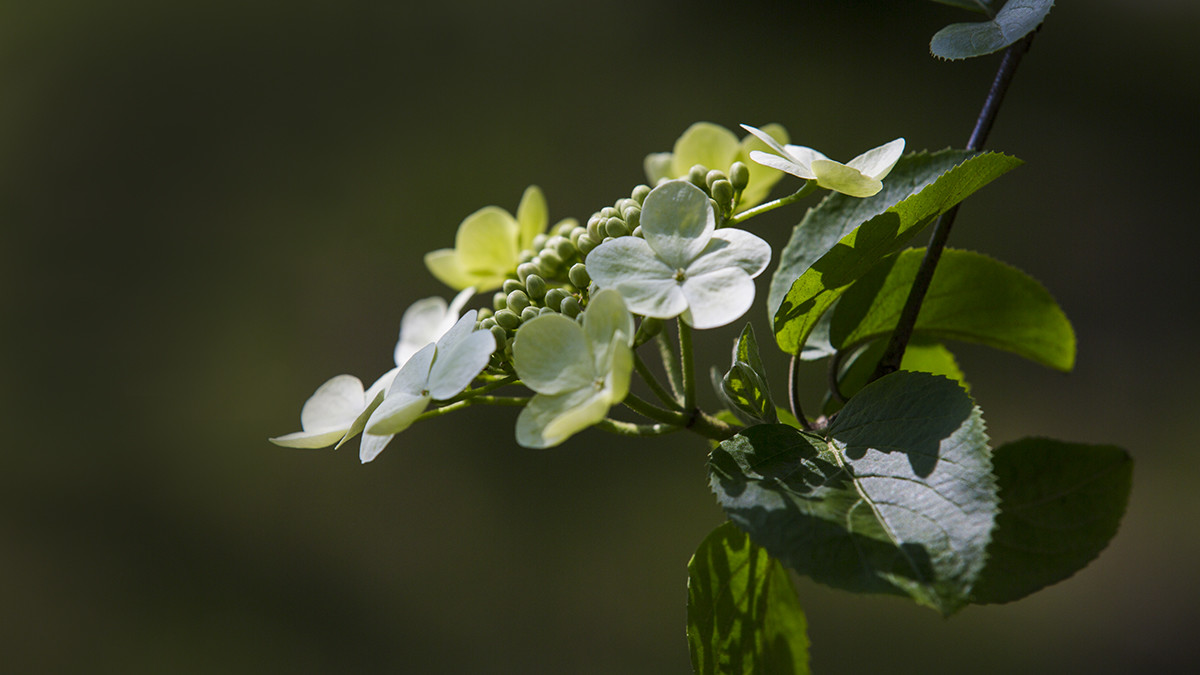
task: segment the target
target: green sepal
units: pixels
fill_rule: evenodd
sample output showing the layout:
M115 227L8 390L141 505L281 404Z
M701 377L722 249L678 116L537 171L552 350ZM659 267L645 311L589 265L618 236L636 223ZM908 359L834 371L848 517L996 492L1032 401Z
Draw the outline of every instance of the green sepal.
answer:
M998 502L982 415L966 393L952 380L927 374L899 371L871 383L850 401L822 436L780 425L760 425L745 429L713 451L710 461L710 484L727 516L785 565L822 583L856 592L900 594L949 616L969 602L970 592L983 567Z
M930 50L933 55L947 60L958 60L990 54L1010 46L1038 28L1054 4L1053 0L1010 0L989 21L951 24L938 31L930 41ZM958 1L952 3L961 6Z
M784 353L796 353L820 318L849 285L867 273L879 260L901 248L928 224L974 192L1023 162L1009 155L948 150L933 154L923 153L903 157L884 183L884 190L873 197L859 200L834 193L808 212L794 232L772 281L769 305L776 308L773 323L777 342Z
M981 254L963 250L945 249L940 259L914 326L914 334L941 340L956 340L981 344L1013 353L1055 370L1068 372L1073 368L1076 352L1075 333L1065 314L1051 295L1038 281L1016 268ZM926 249L904 251L881 262L844 292L832 314L829 335L831 344L839 350L889 336L894 331Z
M725 522L706 537L688 563L687 633L693 672L699 675L741 675L745 673L769 673L783 675L805 675L810 672L806 619L786 570L762 548L754 544L746 534L731 523Z
M1114 536L1125 511L1132 484L1133 461L1125 450L1114 446L1071 443L1042 438L1027 438L996 448L993 461L1000 491L1000 512L988 551L988 563L972 591L972 602L981 604L1012 602L1073 575L1100 554Z

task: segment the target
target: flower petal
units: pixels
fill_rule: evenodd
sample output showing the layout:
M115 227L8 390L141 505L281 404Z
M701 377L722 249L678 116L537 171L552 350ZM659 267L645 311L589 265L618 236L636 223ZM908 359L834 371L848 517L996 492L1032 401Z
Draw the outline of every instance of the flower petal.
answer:
M519 233L518 246L520 250L531 248L534 237L546 231L548 223L548 207L543 193L539 187L535 185L527 187L518 206L516 219L519 226Z
M623 401L628 394L633 365L633 351L630 343L623 340L620 335L616 335L606 350L606 359L603 370L598 372L608 372L605 382L610 406Z
M753 281L743 270L736 268L727 268L700 275L691 276L683 283L682 291L687 300L689 312L683 316L684 320L697 329L707 329L722 326L732 322L740 317L752 306L755 295L755 286Z
M671 167L673 156L671 152L661 152L647 155L644 160L643 167L648 181L650 185L655 185L661 180L670 178Z
M755 150L750 152L750 158L755 162L764 166L781 171L794 176L807 180L814 178L812 174L811 170L808 166L799 164L792 160L769 153Z
M301 413L301 426L304 431L318 431L338 429L345 430L362 409L365 403L362 382L356 377L349 375L338 375L320 385L316 391L304 404Z
M606 346L619 334L623 336L625 343L631 345L635 331L633 318L627 309L620 293L611 289L603 289L592 295L584 313L582 325L587 338L593 347Z
M518 259L518 247L519 227L517 221L506 211L496 206L488 206L469 215L461 224L456 234L455 247L460 263L467 274L479 278L478 288L482 291L498 287L506 275L515 269Z
M592 385L594 377L592 358L583 329L577 322L560 314L550 314L532 319L519 328L513 348L513 363L518 375L526 386L540 394L555 395Z
M420 394L425 390L428 384L430 370L436 353L437 344L429 344L419 350L398 370L386 392L385 398L389 398L397 393Z
M428 389L431 396L438 400L445 400L464 390L487 365L492 354L497 348L495 336L489 331L482 330L473 332L445 349L439 348L430 373Z
M479 281L479 277L468 273L461 263L458 253L453 249L440 249L426 254L424 258L425 265L434 277L451 288L458 289L468 288Z
M415 393L407 391L400 391L389 394L380 404L371 415L366 424L367 435L383 436L396 434L408 428L425 409L432 397L427 393Z
M755 235L740 229L724 228L715 232L708 245L686 270L687 276L699 275L731 267L740 269L752 278L756 277L765 270L771 259L771 250L768 243Z
M430 297L415 302L407 308L401 318L399 338L394 351L395 365L401 366L422 347L437 340L450 327L443 325L447 316L448 309L446 301L440 297Z
M706 245L716 227L715 215L709 199L705 193L687 181L680 180L667 182L653 189L646 197L642 206L640 222L645 240L653 250L666 264L675 269L684 269Z
M537 394L521 411L516 424L516 441L525 448L544 448L558 445L574 434L600 421L606 416L610 406L606 391L596 391L591 385L556 395Z
M271 443L285 447L312 449L317 448L323 448L337 443L344 435L344 430L337 429L322 431L306 431L296 432L268 439Z
M711 169L727 170L736 158L739 148L738 139L731 131L722 126L707 122L697 122L689 127L676 141L673 148L670 177L682 177L687 176L692 166L699 164Z
M793 159L783 145L774 138L773 134L761 129L744 124L740 124L742 128L757 138L771 150L780 157L791 160ZM786 139L782 142L786 143Z
M394 380L400 369L395 367L382 376L368 388L365 398L366 405L346 431L342 438L335 444L335 450L339 448L358 434L363 431L370 416L382 401L388 388Z
M382 435L364 434L360 443L360 461L364 464L371 461L376 458L394 437L394 434Z
M782 178L782 172L750 160L750 153L756 150L761 151L771 148L756 136L752 134L743 138L740 144L738 159L747 166L749 173L749 183L738 202L738 211L746 210L762 202L776 183ZM778 143L785 144L790 140L785 128L778 124L769 124L759 129Z
M899 138L863 153L848 162L847 166L858 170L863 174L869 177L881 180L889 173L903 153L905 145L905 138Z
M854 197L862 198L871 196L879 192L882 188L882 183L877 179L864 175L856 169L831 160L815 160L812 164L814 171L817 175L817 184L822 187Z

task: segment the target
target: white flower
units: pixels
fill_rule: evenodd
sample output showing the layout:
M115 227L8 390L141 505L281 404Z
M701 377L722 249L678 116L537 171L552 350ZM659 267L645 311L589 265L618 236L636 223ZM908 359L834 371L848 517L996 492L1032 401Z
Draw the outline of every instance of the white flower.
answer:
M520 327L513 348L513 364L523 383L537 393L523 409L516 423L516 440L523 447L542 448L558 445L574 434L603 420L611 406L622 401L628 392L632 368L633 319L618 292L602 289L594 294L582 316L582 324L559 314L540 315Z
M715 229L715 215L708 197L700 190L686 181L671 181L661 184L648 194L643 204L640 222L644 239L630 236L616 238L597 247L586 258L587 271L599 288L614 288L621 294L629 311L644 316L665 319L678 316L697 329L718 327L736 320L752 306L755 294L754 278L766 268L771 256L770 246L757 236L738 229Z
M459 320L459 312L474 293L474 288L467 288L459 293L449 304L441 297L433 297L422 299L410 305L401 318L399 339L395 348L394 359L397 367L403 366L418 350L442 337Z
M447 399L463 391L483 369L496 348L495 336L488 330L475 331L476 311L471 310L455 323L438 341L419 350L400 368L382 401L369 417L360 450L360 460L365 463L375 459L395 434L409 427L425 409L430 401Z
M867 197L877 194L882 188L882 180L891 170L902 154L905 146L905 140L900 138L863 153L844 165L829 159L820 152L804 146L790 145L782 146L766 133L756 128L744 124L740 125L771 147L777 155L755 150L749 153L752 160L766 166L777 169L806 180L815 180L818 186L855 197Z

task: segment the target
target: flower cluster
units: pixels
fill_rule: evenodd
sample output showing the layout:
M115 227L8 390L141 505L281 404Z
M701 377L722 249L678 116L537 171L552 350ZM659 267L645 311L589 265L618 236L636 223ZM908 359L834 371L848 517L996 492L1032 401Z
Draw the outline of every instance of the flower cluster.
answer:
M740 140L728 129L702 121L686 130L669 153L650 154L644 163L649 182L589 216L585 224L566 218L550 228L546 200L538 186L527 187L514 214L492 205L470 214L459 226L453 247L427 253L424 262L433 276L460 293L449 303L437 296L416 302L403 315L392 368L367 388L353 375L339 375L322 384L302 407L300 431L269 439L280 446L304 448L339 447L361 433L360 459L371 462L395 436L419 420L473 405L521 405L516 424L516 442L527 447L550 447L593 425L618 433L643 435L687 428L718 437L729 428L696 407L691 371L690 330L726 326L746 313L756 297L755 281L771 260L771 247L755 234L729 226L754 216L773 185L786 173L853 196L874 194L904 148L901 138L842 165L808 148L788 144L788 133L778 125L745 128L750 134ZM634 350L648 340L657 340L671 387L664 387L640 362ZM629 393L635 369L660 401L656 406ZM673 351L662 323L678 319L680 365L667 362ZM650 424L621 421L608 416L619 403L648 419ZM461 312L476 292L491 292L491 306ZM494 389L522 385L532 396L494 396Z

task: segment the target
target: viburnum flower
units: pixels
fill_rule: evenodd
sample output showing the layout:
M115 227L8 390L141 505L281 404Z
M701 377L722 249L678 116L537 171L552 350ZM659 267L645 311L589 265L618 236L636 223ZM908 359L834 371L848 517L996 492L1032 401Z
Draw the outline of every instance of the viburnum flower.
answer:
M728 174L733 163L739 161L746 165L750 175L749 183L738 202L737 211L745 210L762 202L775 184L782 178L782 174L765 166L761 166L750 161L750 153L755 150L763 150L771 148L753 136L746 136L740 142L734 133L722 126L708 122L697 122L689 127L676 141L672 152L650 154L645 158L644 167L648 180L653 185L664 179L682 178L687 176L692 166L699 164L711 169L717 169ZM777 142L788 143L788 133L780 124L768 124L763 130Z
M363 430L368 417L382 400L385 392L391 385L400 369L420 348L437 340L455 324L460 310L473 294L473 289L465 289L448 304L440 297L427 298L412 304L402 315L399 338L394 351L395 366L379 378L365 391L360 380L352 375L338 375L321 385L303 406L301 414L302 431L268 439L277 445L300 448L320 448L335 444L339 447Z
M447 399L463 391L486 366L497 345L491 331L475 329L477 311L471 310L464 315L435 343L429 344L416 352L399 370L381 402L367 420L359 457L363 463L371 461L381 452L394 435L409 427L424 410L430 401Z
M762 130L743 124L742 127L771 147L775 154L754 150L749 155L756 162L807 180L815 180L818 186L855 197L868 197L878 193L882 188L882 180L892 169L902 154L905 146L905 138L899 138L863 153L844 164L831 160L821 153L805 146L781 145Z
M524 447L541 448L556 446L574 434L603 420L612 406L622 401L628 393L633 362L632 349L635 323L620 294L612 290L600 290L593 295L582 315L582 324L559 314L540 315L520 327L513 346L513 364L522 382L537 393L519 414L516 426L516 441Z
M715 214L708 196L687 181L671 181L660 185L646 196L639 219L644 238L628 236L616 238L602 244L590 252L585 262L588 273L599 288L613 288L621 294L629 311L644 316L665 319L678 316L697 329L713 328L733 322L752 306L755 295L754 278L766 268L771 256L770 246L757 236L738 229L715 229Z
M538 186L530 186L525 190L515 217L500 207L488 206L473 213L463 220L456 233L455 248L432 251L425 256L425 265L438 280L457 290L475 287L478 293L496 289L513 273L520 261L520 252L531 248L535 237L547 231L548 211L544 195Z

